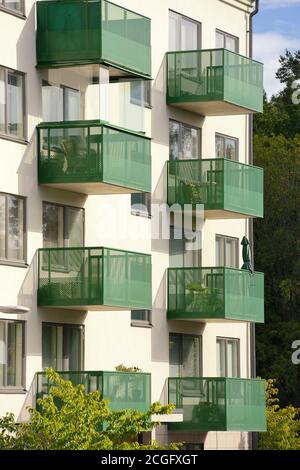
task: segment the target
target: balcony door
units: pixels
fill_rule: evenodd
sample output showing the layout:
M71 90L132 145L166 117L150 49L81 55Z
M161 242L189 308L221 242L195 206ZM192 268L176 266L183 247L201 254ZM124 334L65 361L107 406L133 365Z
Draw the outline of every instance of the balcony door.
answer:
M201 23L194 20L178 13L169 10L169 51L175 51L196 50L201 48Z
M49 323L43 323L42 328L42 365L44 369L50 367L58 371L79 371L83 369L83 325L60 325Z
M201 337L199 336L170 333L169 338L169 353L170 373L170 377L197 377L201 375L201 358L202 354L201 349Z

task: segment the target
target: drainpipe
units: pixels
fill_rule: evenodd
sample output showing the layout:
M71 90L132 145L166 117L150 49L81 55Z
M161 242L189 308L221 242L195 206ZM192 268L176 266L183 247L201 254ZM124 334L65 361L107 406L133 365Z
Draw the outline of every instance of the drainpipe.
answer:
M256 352L255 323L250 323L250 354L251 362L250 366L251 372L251 378L256 378ZM258 13L259 9L259 0L255 0L254 8L250 15L249 22L249 57L252 58L253 54L253 17ZM248 162L250 165L253 164L253 115L249 115L249 129L248 133L249 137L248 148ZM254 266L254 253L253 230L253 219L249 219L249 240L251 249L253 268ZM252 432L251 435L252 446L252 450L257 449L258 445L258 438L257 433Z

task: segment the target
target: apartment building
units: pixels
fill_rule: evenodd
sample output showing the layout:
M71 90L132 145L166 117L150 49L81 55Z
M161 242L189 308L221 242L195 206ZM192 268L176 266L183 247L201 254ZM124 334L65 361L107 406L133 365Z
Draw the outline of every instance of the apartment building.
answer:
M153 437L163 443L184 442L187 449L251 449L253 433L265 430L264 382L255 378L254 324L264 321L264 274L243 269L242 237L252 238L251 223L254 217L263 217L263 172L251 162L251 120L253 113L262 111L262 65L251 58L251 19L256 10L255 0L116 0L116 4L106 0L0 0L0 306L0 405L0 415L12 410L19 421L26 419L26 406L35 404L36 398L47 393L48 384L42 369L50 366L91 390L99 389L114 409L133 408L144 410L154 401L176 403L176 412L163 418ZM156 236L157 206L165 215L170 206L174 207L167 222L171 237ZM187 203L192 229L198 228L199 234L189 236L178 215ZM142 369L137 374L115 371L119 364ZM9 313L5 313L5 306L18 306ZM21 314L20 306L29 310Z

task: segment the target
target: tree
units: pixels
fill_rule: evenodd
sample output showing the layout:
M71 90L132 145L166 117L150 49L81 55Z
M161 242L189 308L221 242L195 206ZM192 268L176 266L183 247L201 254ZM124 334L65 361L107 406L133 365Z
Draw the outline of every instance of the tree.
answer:
M265 182L265 212L264 219L254 221L255 265L255 269L265 273L265 305L266 321L264 325L257 325L257 373L264 377L274 377L278 381L281 402L285 404L292 403L296 406L300 406L300 368L292 364L291 357L292 353L291 346L294 340L300 339L300 258L300 219L299 214L300 192L300 105L293 104L291 98L291 84L295 78L299 78L300 66L300 52L293 54L288 52L280 58L280 66L277 75L284 85L283 90L268 101L266 95L264 101L264 114L255 116L254 163L264 168Z
M139 444L138 439L139 432L150 431L160 423L151 421L152 415L169 414L174 409L174 405L162 406L158 403L152 404L148 412L144 413L133 410L110 411L107 400L102 400L99 391L85 393L83 384L75 386L69 381L65 381L55 372L49 369L47 372L49 380L54 384L50 389L48 396L38 400L39 409L29 408L30 419L27 423L16 424L12 414L8 414L0 420L0 449L37 450L107 450L154 449L163 448L156 443L146 446ZM172 448L179 448L175 443Z
M271 379L267 381L266 392L267 418L267 432L259 434L259 448L265 450L300 450L300 421L296 418L299 416L300 410L290 405L281 409L280 406L278 396L278 390L275 386L276 381Z

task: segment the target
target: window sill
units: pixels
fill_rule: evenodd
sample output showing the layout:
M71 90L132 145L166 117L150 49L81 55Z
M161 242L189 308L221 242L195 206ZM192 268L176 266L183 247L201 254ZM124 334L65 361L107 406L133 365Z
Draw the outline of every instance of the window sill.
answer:
M148 322L138 321L131 321L131 326L134 327L149 328L153 328L153 324Z
M0 388L0 395L3 394L23 394L23 395L28 393L27 390L20 388L12 389L14 388Z
M7 13L13 16L15 16L21 19L25 20L27 19L24 13L20 12L19 11L10 9L6 7L0 5L0 11Z
M27 263L20 261L21 262L16 261L12 261L0 259L0 267L1 265L8 266L24 268L28 268L29 265Z
M136 211L132 210L131 212L131 216L132 215L140 217L151 219L153 217L149 214L144 212Z
M25 145L27 145L30 143L27 140L16 137L6 134L4 134L0 133L0 139L2 139Z

